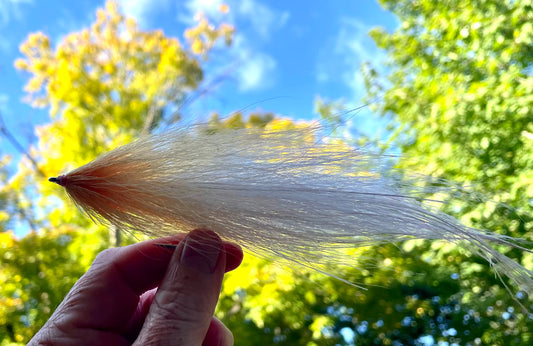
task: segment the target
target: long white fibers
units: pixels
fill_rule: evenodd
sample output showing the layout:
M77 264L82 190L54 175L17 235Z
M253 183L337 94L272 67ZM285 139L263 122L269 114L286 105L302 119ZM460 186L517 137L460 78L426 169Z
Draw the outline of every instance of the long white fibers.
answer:
M314 139L314 130L294 130L273 132L249 129L208 131L204 126L181 130L175 129L162 134L151 135L114 150L67 174L51 180L65 187L71 198L93 218L115 225L122 229L136 230L156 236L188 231L200 227L205 227L261 256L286 259L311 268L321 268L332 261L347 266L346 249L411 239L442 239L463 245L488 260L498 273L506 275L528 293L533 292L533 273L491 247L490 242L503 243L529 251L515 244L507 237L466 227L450 216L437 211L418 201L408 188L401 179L393 178L380 158L341 144L326 144Z

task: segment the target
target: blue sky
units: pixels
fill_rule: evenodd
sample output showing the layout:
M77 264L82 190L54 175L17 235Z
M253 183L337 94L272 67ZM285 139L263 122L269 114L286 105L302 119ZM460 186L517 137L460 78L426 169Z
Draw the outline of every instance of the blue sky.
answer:
M364 89L359 69L361 62L369 60L379 65L383 60L385 55L377 49L367 34L372 27L381 26L392 32L397 25L395 17L382 9L376 0L338 1L190 0L179 1L120 0L123 12L137 20L142 29L163 29L166 35L183 39L183 30L193 23L194 14L200 10L218 20L218 6L223 2L230 6L230 14L226 18L237 30L233 46L228 50L223 50L206 65L206 84L223 75L223 82L185 110L191 120L204 119L214 110L225 116L238 109L273 111L278 114L299 119L309 119L317 116L313 112L315 96L345 100L347 108L360 106ZM22 101L24 96L23 87L30 76L14 69L13 63L20 55L18 47L31 32L41 31L50 36L55 45L68 33L87 27L94 21L96 8L104 6L104 1L68 1L0 0L0 109L10 131L27 147L36 141L33 126L48 121L48 109L34 109ZM368 109L352 118L352 126L364 131L373 132L380 123L372 120ZM4 139L0 139L0 153L13 153L13 147Z

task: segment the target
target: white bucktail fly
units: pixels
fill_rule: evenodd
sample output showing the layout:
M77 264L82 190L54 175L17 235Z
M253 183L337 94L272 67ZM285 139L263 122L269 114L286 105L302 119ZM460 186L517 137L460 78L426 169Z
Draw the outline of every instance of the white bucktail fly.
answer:
M284 259L319 270L332 262L347 264L346 249L412 239L440 239L463 245L489 261L498 274L506 275L529 294L533 292L533 273L491 247L490 243L501 243L531 251L516 244L508 237L467 227L449 215L437 211L419 201L410 191L422 191L414 187L407 188L401 179L393 178L380 157L362 152L346 145L314 141L315 130L266 131L253 129L210 131L200 125L191 129L174 129L164 133L147 136L103 155L91 162L66 174L49 180L64 187L74 202L95 219L110 223L122 229L136 230L156 236L185 232L200 227L211 229L225 239L233 241L259 256ZM326 274L336 276L325 269Z

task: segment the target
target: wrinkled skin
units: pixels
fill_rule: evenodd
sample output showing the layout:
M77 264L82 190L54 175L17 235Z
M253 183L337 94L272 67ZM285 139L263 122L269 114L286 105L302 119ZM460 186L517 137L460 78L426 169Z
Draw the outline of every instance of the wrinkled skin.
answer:
M240 266L243 255L242 250L236 245L222 241L214 232L203 230L195 230L188 234L148 241L129 246L107 250L98 255L88 272L80 278L43 328L34 337L28 345L233 345L233 335L213 314L219 296L223 274Z

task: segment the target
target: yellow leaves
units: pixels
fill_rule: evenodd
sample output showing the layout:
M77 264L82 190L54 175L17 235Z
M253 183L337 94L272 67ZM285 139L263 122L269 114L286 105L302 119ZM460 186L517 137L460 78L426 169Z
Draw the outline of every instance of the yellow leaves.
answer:
M217 27L211 23L208 20L203 12L199 12L195 17L197 23L196 27L192 28L186 30L184 35L189 44L191 50L193 54L200 55L205 58L209 50L211 50L219 39L223 38L226 45L229 46L232 42L233 35L235 30L234 27L226 23L222 23ZM220 8L221 13L227 13L230 7L224 4Z
M60 97L65 94L69 92L72 87L72 80L69 68L69 63L65 60L61 60L59 63L59 67L57 73L58 85L60 86L57 91L57 93Z
M4 210L0 210L0 224L7 222L10 218L10 214Z
M126 31L129 33L135 33L137 30L137 24L133 18L129 17L128 16L125 20Z
M305 301L311 305L316 304L317 300L315 293L312 291L306 291L304 295L304 297Z
M322 315L314 319L313 323L311 324L309 328L313 333L313 338L315 339L319 339L321 338L323 329L324 329L333 325L333 323L332 318L331 318L326 315Z
M241 113L236 113L224 120L223 123L225 128L234 129L240 129L245 127L245 125Z
M89 28L70 34L52 50L49 38L42 33L31 34L21 46L21 51L26 57L15 62L16 67L30 73L31 77L26 86L29 101L35 106L50 106L51 116L58 115L56 122L43 129L36 154L42 159L43 170L54 175L68 166L72 167L103 152L111 146L117 146L129 141L145 127L144 122L150 109L160 114L159 110L172 103L183 99L186 92L196 87L203 76L199 63L186 52L177 39L165 36L161 30L149 32L139 31L134 19L123 17L116 2L107 2L104 9L98 10L96 22ZM218 34L217 29L204 22L201 26ZM222 34L226 34L230 29L224 25ZM160 118L152 120L157 123ZM197 34L203 34L201 29Z
M4 232L0 232L0 249L8 249L12 247L16 239L14 234L13 231L8 231Z
M194 39L191 44L191 49L194 54L200 55L204 53L205 51L204 43L200 40L198 39Z
M17 59L14 64L14 66L16 69L23 70L27 70L29 67L29 62L23 59Z
M50 105L52 112L62 111L66 107L77 107L78 111L97 112L108 111L109 103L127 100L132 103L134 99L144 100L145 107L135 107L135 109L149 109L155 99L160 99L159 108L174 100L164 100L160 95L177 95L175 91L169 92L170 88L184 91L195 87L202 76L198 62L186 53L177 39L165 37L162 31L139 32L134 20L121 15L116 2L107 2L105 9L98 10L96 22L90 28L68 35L57 47L55 52L50 51L50 39L42 33L31 34L25 43L20 46L27 59L18 59L15 63L16 67L30 72L32 76L26 87L29 101L36 106ZM233 29L229 25L221 24L218 29L203 18L195 30L187 31L193 34L192 50L196 53L205 55L219 37L223 35L228 42ZM138 128L143 114L127 111L128 116L133 118L130 122ZM120 97L111 96L112 91ZM121 103L121 108L129 105Z
M119 11L118 4L114 1L107 1L104 9L98 9L96 15L97 20L96 21L95 26L103 26L107 24L112 27L117 26L124 21L124 17Z
M41 52L46 52L50 50L50 40L48 36L41 32L36 32L38 33L30 34L26 45L21 46L21 51L24 53L29 53L32 49L34 47L39 47Z
M278 118L271 121L265 128L266 130L273 131L283 131L296 129L296 125L292 120L288 119L282 119Z
M64 221L63 217L62 216L63 211L61 209L57 208L55 209L49 213L47 217L50 223L53 227L60 227ZM57 190L57 187L53 187L56 188Z
M44 175L56 176L84 163L105 151L131 141L138 136L144 127L150 128L164 120L166 106L180 103L192 89L196 89L203 77L199 61L177 38L166 37L162 31L140 31L134 19L123 17L116 2L107 2L104 9L98 10L95 21L90 27L71 33L58 42L52 43L49 37L42 33L31 34L20 47L22 57L14 62L16 68L30 75L25 89L28 101L34 106L50 106L52 122L37 129L38 143L31 151ZM37 230L45 224L48 228L19 240L10 232L0 233L0 255L24 264L15 263L10 272L22 273L27 268L32 270L18 276L17 289L22 280L45 281L51 283L50 292L28 293L17 304L26 304L30 296L41 304L38 311L30 312L43 320L50 305L40 293L53 293L53 305L58 303L64 288L71 285L78 272L87 268L94 258L94 254L109 244L104 241L109 235L104 227L94 225L70 203L63 204L59 199L64 196L59 187L46 181L27 160L22 159L16 174L6 187L21 197L14 203L17 210L26 207L28 211L43 210L42 214L31 218ZM218 39L224 39L228 45L234 30L231 26L223 23L213 25L205 19L193 33L193 39L198 41L192 50L204 57ZM4 211L0 211L0 223L11 217ZM24 255L40 247L45 250L31 256ZM35 268L34 264L44 259L44 267ZM6 288L3 284L0 290L0 300ZM32 324L29 334L34 334L36 325ZM229 7L221 7L222 12L227 13ZM7 271L0 267L0 276ZM0 310L4 307L4 301L0 301ZM31 264L30 257L38 261ZM150 114L156 114L149 122ZM0 318L6 316L0 311Z
M94 226L84 232L75 231L73 227L65 225L51 229L47 232L31 233L19 240L10 232L0 233L0 262L0 323L5 324L7 320L13 328L13 333L18 341L27 343L30 339L49 317L53 308L58 305L78 277L82 275L94 258L97 252L101 251L103 246L101 229Z
M244 303L249 310L248 318L252 319L256 325L261 327L264 323L263 318L265 312L270 312L274 310L283 308L280 305L281 297L284 293L289 291L294 287L295 279L291 272L278 264L271 264L267 261L246 254L243 262L240 267L226 275L222 291L224 295L232 296L236 292L240 290L245 290L248 292L254 292L253 297L249 297Z
M113 75L117 70L116 66L114 64L110 63L104 63L102 66L104 72L110 75Z
M224 14L230 13L229 12L229 6L226 4L221 4L219 8L219 11Z
M38 78L33 78L26 84L25 89L25 90L31 93L36 92L41 88L42 84L42 80Z
M220 36L224 37L224 41L227 46L231 45L235 29L234 27L228 24L224 23L222 23L219 28Z
M163 73L172 66L172 61L175 56L173 49L166 49L166 50L162 52L157 68L158 73Z
M25 43L21 44L19 48L22 53L27 56L28 60L22 59L17 59L14 64L16 68L25 70L29 72L42 70L44 64L50 56L50 40L45 34L41 32L37 32L29 35L27 40ZM42 64L35 65L31 63L35 60L39 60Z

